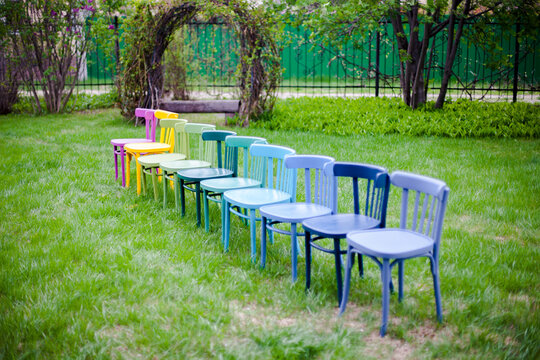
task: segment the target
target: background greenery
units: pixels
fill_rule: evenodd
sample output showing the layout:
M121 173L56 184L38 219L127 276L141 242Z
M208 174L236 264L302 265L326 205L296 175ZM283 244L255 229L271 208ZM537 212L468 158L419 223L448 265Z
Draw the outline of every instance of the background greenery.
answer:
M418 110L412 110L398 98L373 98L367 97L352 99L325 97L300 97L278 101L273 112L265 114L256 125L270 129L289 130L318 131L328 134L341 135L364 134L397 134L417 136L439 136L456 138L473 137L508 138L518 137L527 138L540 138L540 108L537 104L500 102L496 103L462 100L448 102L443 109L434 109L432 101Z
M379 268L367 261L365 280L354 276L349 306L343 318L338 318L333 259L325 254L315 253L312 291L305 293L302 272L304 261L300 258L298 283L290 283L289 239L279 236L269 250L268 266L263 270L250 262L248 229L235 219L229 253L224 253L221 245L218 208L213 206L211 233L196 227L193 198L188 199L188 216L180 219L171 201L166 211L150 197L137 196L133 187L124 190L114 178L111 138L139 137L144 131L123 121L117 109L35 117L14 115L0 117L0 335L0 358L209 358L242 359L371 358L538 358L540 346L538 301L540 248L539 179L540 140L536 139L469 139L370 134L332 135L318 131L251 129L235 129L240 134L264 136L272 143L289 146L299 153L327 154L341 160L380 164L391 171L402 169L446 180L451 190L442 243L441 262L444 324L437 325L428 261L420 258L406 264L405 301L400 305L392 295L390 322L387 338L378 338L381 304ZM398 224L398 194L392 190L389 208L389 227ZM340 200L343 207L350 205L348 187L342 183ZM198 120L215 121L210 116Z

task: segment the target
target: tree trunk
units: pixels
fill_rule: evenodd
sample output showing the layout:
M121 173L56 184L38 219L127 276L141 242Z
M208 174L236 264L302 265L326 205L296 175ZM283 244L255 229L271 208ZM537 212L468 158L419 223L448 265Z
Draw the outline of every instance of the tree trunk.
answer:
M463 12L454 36L454 30L456 19L455 13L458 5L461 1L457 0L453 0L451 12L448 21L448 36L447 49L443 77L441 84L441 88L434 108L442 108L444 104L446 94L448 89L449 81L452 75L452 68L459 46L465 21L465 16L469 14L470 8L470 0L466 0L463 8Z

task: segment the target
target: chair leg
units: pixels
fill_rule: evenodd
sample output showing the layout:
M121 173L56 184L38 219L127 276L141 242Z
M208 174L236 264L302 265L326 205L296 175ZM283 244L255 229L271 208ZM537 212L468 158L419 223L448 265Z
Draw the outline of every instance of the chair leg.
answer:
M359 274L360 278L364 278L364 271L363 260L363 256L361 254L357 254L358 258L358 264Z
M381 270L382 288L382 320L381 324L380 333L381 337L384 337L386 332L388 321L389 311L390 289L391 270L390 265L390 259L383 259L383 265Z
M307 291L310 287L311 283L311 243L311 235L309 231L305 230L305 274L306 279L305 288Z
M340 304L339 315L340 317L346 309L349 293L352 268L354 265L354 259L355 257L351 250L352 249L349 245L347 252L346 268L342 299Z
M126 153L126 160L125 177L126 181L125 186L126 188L129 187L130 183L130 169L131 155L132 154Z
M292 283L296 282L297 278L297 268L298 252L297 231L297 224L295 223L291 223L291 247L292 255L291 253L292 269Z
M225 221L226 211L226 202L224 197L222 193L221 196L221 223L222 235L221 240L222 238L222 244L224 244L225 234L225 227L226 219Z
M249 209L250 221L250 230L251 250L251 258L252 262L256 262L256 222L255 209Z
M164 178L163 185L163 208L166 209L167 205L167 194L168 190L167 188L166 173L164 169L162 172Z
M136 161L136 168L137 186L137 195L140 195L141 191L141 176L142 168L138 161ZM146 184L145 187L144 191L146 192ZM144 174L143 175L144 177Z
M229 245L230 229L230 205L227 201L223 200L224 204L223 205L224 216L223 229L223 235L222 240L224 247L224 251L227 252L228 250Z
M203 194L202 192L203 200L204 213L205 227L205 232L209 232L209 210L208 191L205 189L203 189Z
M342 272L340 248L340 239L338 238L334 238L334 254L335 260L336 280L337 284L338 302L338 307L341 302L342 294Z
M126 186L125 167L125 152L122 146L120 149L121 166L122 180L122 186L124 187Z
M401 302L403 298L404 272L404 261L402 260L398 262L398 301Z
M437 318L441 324L443 320L442 305L440 287L440 280L439 276L438 263L434 260L430 258L432 275L433 277L434 289L436 306Z
M261 268L265 268L267 244L266 245L267 235L267 227L266 229L267 222L267 218L263 216L261 216L261 264Z
M196 206L197 226L198 227L202 226L201 225L201 203L200 194L201 196L200 187L200 182L196 182L195 185Z
M175 205L175 209L178 213L179 209L179 205L180 187L180 181L178 176L175 172L173 176L174 182L174 189Z
M157 169L150 169L152 176L152 182L154 194L154 198L157 202L158 198L158 188L157 173Z
M183 179L179 179L180 185L179 183L180 194L181 214L182 217L186 216L185 215L185 196L184 181Z
M115 180L118 180L118 153L117 146L115 145L113 145L114 160L115 164Z

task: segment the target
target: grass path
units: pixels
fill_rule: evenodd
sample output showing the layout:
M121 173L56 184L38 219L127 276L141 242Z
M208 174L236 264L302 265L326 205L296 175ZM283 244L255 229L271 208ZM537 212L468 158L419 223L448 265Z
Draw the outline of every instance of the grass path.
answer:
M451 190L442 242L441 263L444 324L437 325L427 259L412 260L406 265L405 300L401 305L393 295L387 338L377 337L381 306L379 272L374 264L366 262L366 279L353 278L350 304L344 317L338 320L333 260L324 254L315 254L312 292L305 294L302 272L304 262L301 258L299 282L291 285L288 239L278 236L263 270L249 261L249 231L237 221L233 223L230 251L223 254L218 223L213 222L209 235L195 226L194 201L190 199L186 219L179 218L171 205L166 211L150 197L137 197L134 188L124 189L115 181L110 138L137 137L144 131L122 121L117 110L34 117L18 115L0 117L0 359L23 358L258 358L377 358L536 358L540 349L539 281L540 245L540 140L491 140L365 136L335 137L314 133L237 129L240 134L264 136L272 143L290 146L300 153L326 154L341 160L365 162L437 177L447 182ZM389 226L398 224L397 193L390 193ZM347 206L347 187L343 187L342 204ZM220 218L216 206L210 214L214 221Z

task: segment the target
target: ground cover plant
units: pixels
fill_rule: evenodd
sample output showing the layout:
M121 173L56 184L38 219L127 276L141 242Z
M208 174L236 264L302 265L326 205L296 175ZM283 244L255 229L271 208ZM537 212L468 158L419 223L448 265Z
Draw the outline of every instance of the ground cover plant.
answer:
M405 268L405 301L399 305L395 293L391 298L390 323L386 339L378 338L381 304L379 272L375 265L366 260L366 279L353 278L349 306L343 318L337 317L333 258L316 252L314 256L312 291L305 293L301 270L298 283L290 284L289 239L279 236L269 250L267 266L263 271L249 260L249 230L234 221L229 253L221 251L218 207L213 207L211 233L196 228L193 198L189 198L187 218L179 218L171 201L166 211L151 197L136 196L134 187L125 190L114 177L110 138L137 137L144 131L123 121L118 110L40 116L12 115L0 117L0 281L0 358L280 358L285 359L326 358L537 358L540 347L538 300L539 296L540 182L539 178L540 141L536 139L471 139L370 134L330 135L316 131L252 129L234 129L240 134L264 136L272 143L289 146L301 153L327 154L341 160L364 162L428 175L445 180L451 189L441 248L441 277L444 323L437 325L427 259L411 260ZM389 226L396 225L399 205L395 191L390 193ZM341 198L346 203L347 188L343 186Z
M311 130L337 135L368 134L397 134L417 136L440 136L456 138L474 137L507 138L540 138L540 105L527 103L509 103L501 102L495 103L461 100L450 102L442 109L435 109L433 102L413 111L398 98L375 98L365 97L356 99L333 97L300 97L278 101L273 111L262 116L257 125L271 129L292 130Z

